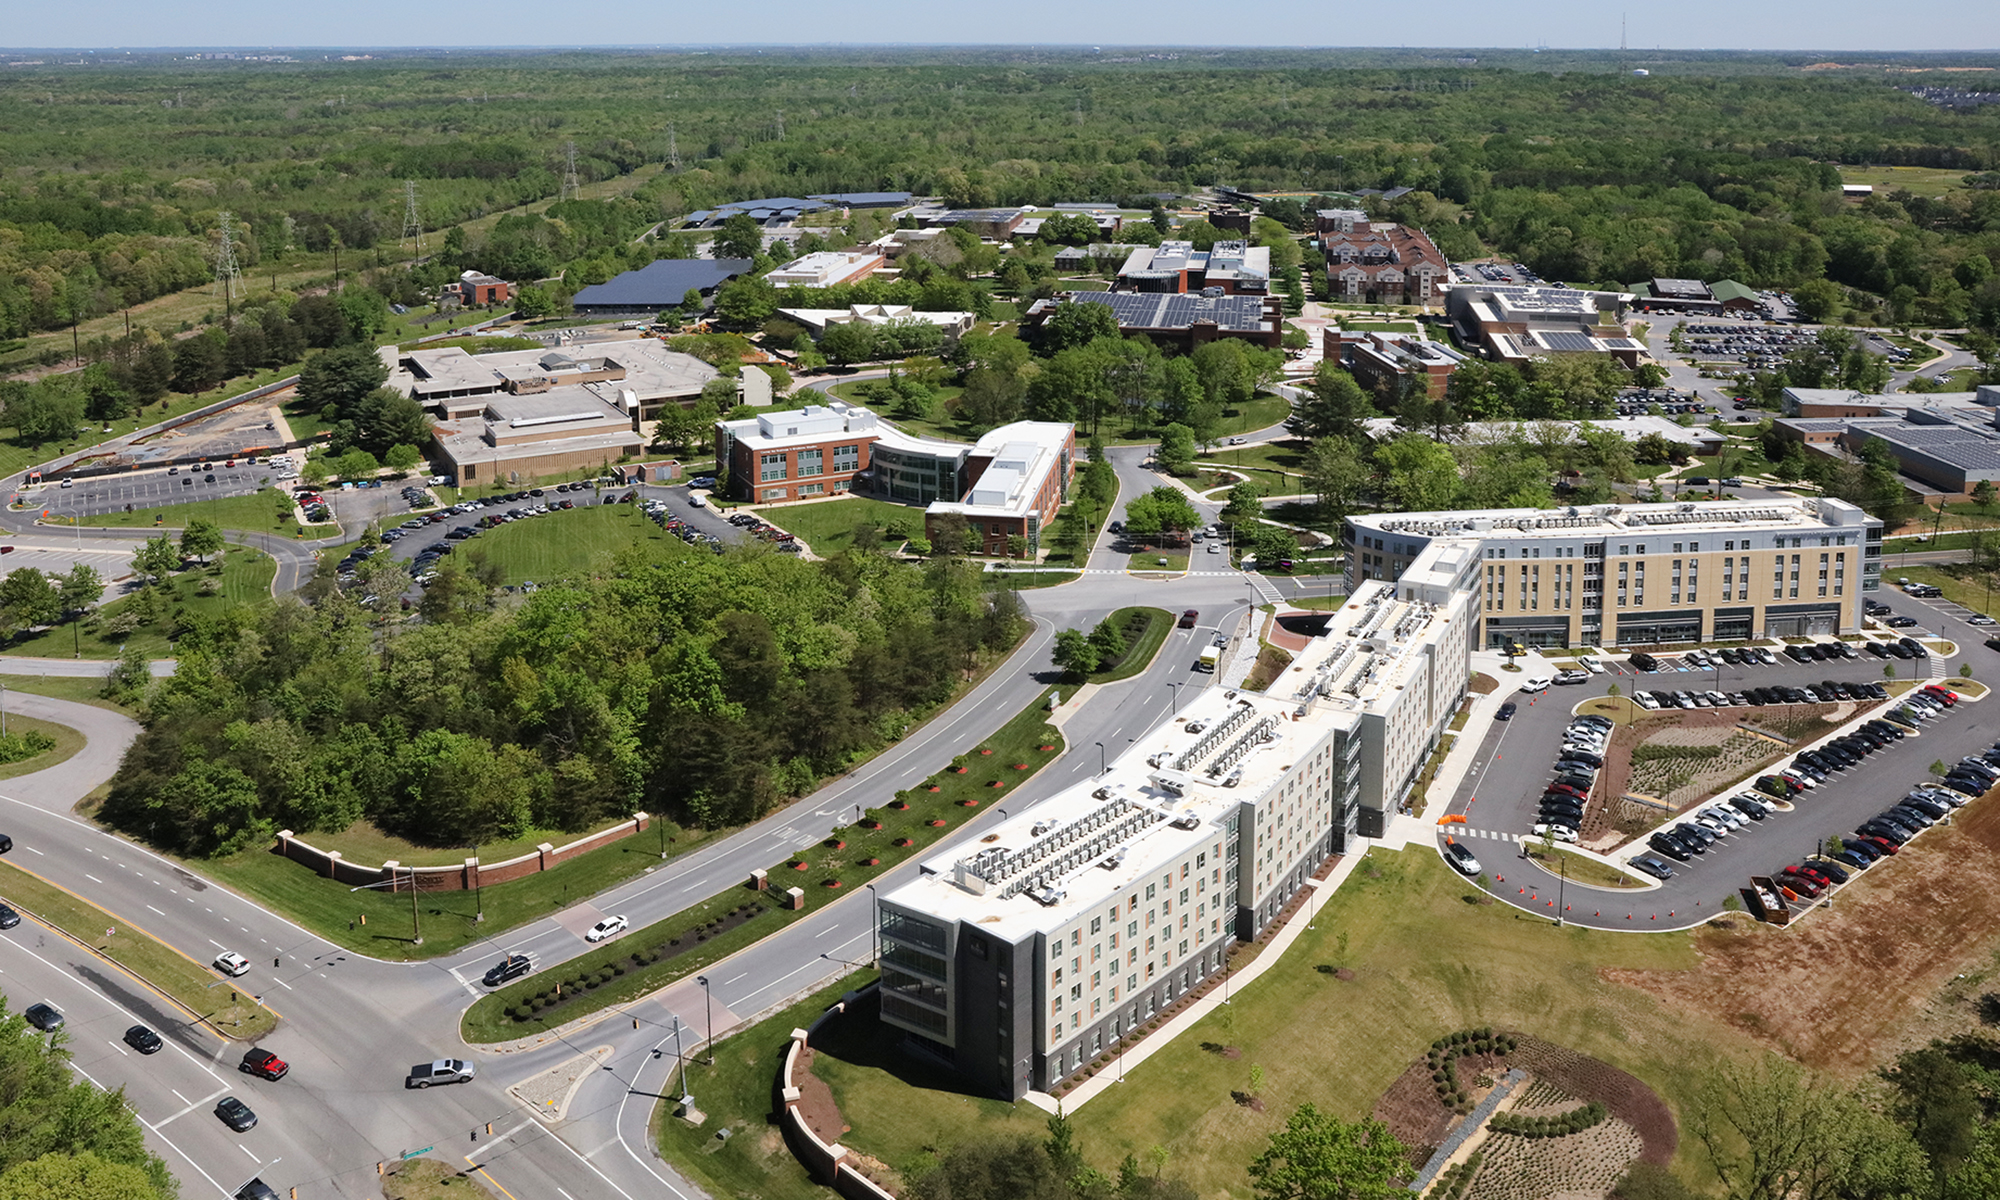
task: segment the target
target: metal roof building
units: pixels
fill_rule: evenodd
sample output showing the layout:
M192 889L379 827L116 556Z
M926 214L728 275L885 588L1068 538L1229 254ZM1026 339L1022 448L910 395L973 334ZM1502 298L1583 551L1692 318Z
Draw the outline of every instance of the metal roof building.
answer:
M646 266L622 274L605 283L582 288L572 299L572 307L580 314L612 315L630 313L652 313L679 305L688 290L696 290L708 298L722 283L749 272L754 264L748 259L660 259Z

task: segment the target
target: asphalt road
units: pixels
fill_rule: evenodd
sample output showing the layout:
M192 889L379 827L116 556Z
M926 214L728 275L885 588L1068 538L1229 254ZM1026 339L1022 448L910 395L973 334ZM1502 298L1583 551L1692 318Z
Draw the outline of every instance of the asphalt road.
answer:
M83 517L252 494L262 487L280 483L275 466L238 464L235 468L225 467L221 459L207 472L179 468L171 476L166 469L151 469L116 475L81 479L68 488L54 482L25 488L20 491L22 500L57 517ZM191 509L191 515L200 515L199 509Z
M1825 838L1851 835L1853 828L1928 780L1929 764L1982 753L2000 737L2000 715L1993 700L1961 703L1918 731L1794 799L1794 808L1730 834L1688 863L1673 863L1675 878L1644 889L1602 889L1559 880L1537 864L1520 859L1514 845L1527 834L1574 705L1617 684L1628 696L1633 689L1741 691L1744 687L1883 679L1884 661L1869 655L1851 661L1794 664L1781 655L1779 667L1722 669L1719 682L1712 670L1635 675L1620 661L1616 673L1593 677L1589 685L1552 688L1540 697L1514 696L1520 708L1512 722L1495 722L1483 733L1479 762L1445 812L1465 815L1466 826L1441 828L1440 844L1445 833L1464 839L1486 868L1531 891L1523 906L1546 913L1546 900L1565 894L1571 922L1607 928L1672 928L1700 922L1755 874L1769 873L1808 857ZM1979 676L2000 665L2000 654L1982 645L1991 630L1964 623L1969 611L1945 601L1924 601L1890 590L1879 594L1898 611L1922 617L1922 628L1897 631L1916 635L1928 631L1957 642L1959 653L1950 660L1893 660L1899 678L1928 680L1969 661ZM1509 903L1524 901L1502 886L1496 889ZM1830 726L1822 741L1839 732Z

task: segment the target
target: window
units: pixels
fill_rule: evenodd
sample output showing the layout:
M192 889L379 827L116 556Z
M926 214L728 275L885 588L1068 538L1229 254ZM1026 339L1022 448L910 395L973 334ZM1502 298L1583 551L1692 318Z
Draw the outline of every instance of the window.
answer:
M780 480L787 477L786 466L786 456L782 453L767 453L760 455L760 481Z
M797 457L797 476L802 477L811 477L823 474L823 451L817 447L800 450Z
M833 453L833 471L838 472L851 472L858 469L858 445L835 446Z

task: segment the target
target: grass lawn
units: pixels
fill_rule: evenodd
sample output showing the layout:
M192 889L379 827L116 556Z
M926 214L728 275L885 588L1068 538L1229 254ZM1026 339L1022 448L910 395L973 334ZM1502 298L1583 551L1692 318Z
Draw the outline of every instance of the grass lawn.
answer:
M1943 591L1945 598L1977 612L1991 614L2000 607L2000 589L1989 591L1987 577L1974 573L1963 579L1932 566L1913 566L1884 570L1885 584L1890 584L1876 597L1892 605L1901 595L1900 589L1893 588L1893 580L1904 577L1915 583L1933 584ZM1892 630L1891 633L1905 633L1909 630Z
M1322 611L1335 611L1345 603L1345 596L1335 596L1321 596L1297 597L1289 602L1293 608Z
M410 893L391 894L385 889L354 892L260 846L228 857L191 863L190 867L217 879L343 947L385 959L416 960L451 954L483 939L546 916L660 864L658 835L649 830L588 852L555 867L481 892L443 891L419 893L419 916L425 941L422 946L413 946ZM474 922L482 906L486 920Z
M56 742L52 748L28 758L0 765L0 781L38 771L57 765L75 755L86 743L86 739L76 730L68 726L11 713L6 718L6 733L17 737L33 732L44 734Z
M1089 682L1108 683L1132 677L1148 667L1174 626L1174 616L1165 610L1149 607L1131 607L1115 611L1105 619L1124 630L1127 642L1127 651L1116 663L1101 664L1099 670L1091 674Z
M46 629L7 645L8 653L41 657L65 657L79 653L86 658L118 658L128 645L149 658L168 657L173 614L183 611L219 615L238 605L261 605L271 602L270 587L276 571L275 561L264 552L230 545L222 558L206 567L197 565L171 578L171 599L159 608L160 618L122 634L113 631L122 614L144 603L138 595L128 595L92 611L75 630L68 623Z
M991 573L985 577L987 584L993 588L1016 591L1058 586L1075 581L1081 577L1081 571L1053 568L1025 573L1014 571Z
M985 430L957 418L946 406L947 402L960 396L965 389L957 384L940 387L930 415L921 417L885 412L879 413L887 422L912 434L954 441L973 442ZM872 405L870 399L859 391L866 385L882 380L850 380L825 386L824 390L839 398L857 404Z
M1072 501L1062 508L1043 536L1042 545L1047 551L1046 562L1080 567L1087 562L1096 535L1102 532L1110 510L1117 502L1116 495L1103 507L1093 506L1080 488L1072 489ZM1081 539L1074 558L1065 550L1067 536L1074 527Z
M441 1160L429 1158L414 1158L405 1161L389 1163L382 1185L385 1200L469 1200L477 1196L494 1197L494 1192L468 1175L462 1176L461 1169Z
M1558 845L1552 855L1532 839L1527 845L1530 857L1548 867L1554 867L1559 873L1566 872L1568 881L1603 888L1637 888L1643 886L1637 879L1607 865L1571 852Z
M1213 450L1199 462L1202 467L1235 470L1245 468L1263 468L1274 472L1295 474L1303 470L1304 456L1296 443L1283 441L1232 447L1219 447Z
M204 964L196 962L133 926L127 914L113 913L12 863L0 863L0 883L9 902L25 913L30 914L84 942L236 1039L252 1042L275 1026L271 1011L258 1005L245 993L218 985L224 978ZM105 929L115 930L106 938Z
M532 580L545 582L564 576L608 572L617 554L639 545L657 554L674 555L694 553L681 539L656 526L637 505L601 505L560 511L486 530L463 547L467 553L482 553L502 570L504 584L515 585Z
M921 534L924 524L922 510L905 505L858 497L840 499L755 510L766 521L803 539L817 556L831 557L852 546L853 529L866 522L886 532L885 543L894 547L904 538Z
M193 500L188 502L84 518L80 523L87 526L151 529L184 527L189 520L198 517L212 521L224 529L271 533L281 536L298 536L311 540L340 536L341 531L335 524L301 525L295 518L295 511L288 502L284 519L278 519L278 502L281 497L289 502L290 497L272 488L263 488L254 494Z
M765 1200L824 1200L829 1191L811 1180L771 1122L773 1081L789 1045L792 1029L807 1027L846 992L864 987L877 977L872 969L851 975L788 1008L715 1044L713 1066L692 1065L688 1078L710 1120L700 1128L666 1116L656 1123L661 1155L710 1196L757 1196ZM719 1144L715 1135L726 1128L733 1136ZM907 1109L900 1104L891 1119L907 1117ZM953 1112L961 1110L958 1098L954 1097ZM1010 1108L988 1100L980 1103Z
M1143 550L1129 555L1127 571L1138 573L1169 572L1183 572L1188 568L1189 556L1186 551L1156 550Z
M982 804L999 800L1064 751L1062 736L1046 722L1047 708L1039 698L983 743L959 755L921 786L897 794L883 807L867 809L858 822L769 866L768 912L708 939L700 948L643 966L628 963L625 976L550 1015L555 1025L650 992L763 937L814 908L860 893L867 884L936 843ZM612 943L562 967L565 975L613 964L638 948L659 945L671 937L685 938L693 926L757 899L742 886L732 886L695 906L624 936ZM469 1041L499 1041L545 1028L543 1017L518 1020L508 1012L551 987L551 981L538 973L482 998L467 1010L461 1027ZM806 910L777 908L775 897L793 885L806 890Z
M1425 847L1401 853L1375 851L1327 901L1281 963L1149 1060L1124 1069L1130 1086L1113 1087L1070 1114L1087 1160L1104 1171L1160 1145L1169 1155L1167 1173L1185 1178L1202 1197L1251 1195L1244 1168L1298 1105L1309 1101L1347 1120L1365 1116L1389 1084L1441 1033L1482 1024L1522 1031L1588 1053L1639 1076L1683 1114L1716 1063L1751 1049L1750 1043L1721 1021L1697 1026L1667 1014L1651 995L1601 979L1600 969L1695 970L1700 964L1686 935L1651 936L1562 929L1501 904L1477 904L1478 894ZM1035 1108L969 1098L874 1037L855 1047L829 1036L814 1063L855 1127L841 1142L909 1174L930 1161L931 1149L974 1138L1042 1135L1044 1114ZM1229 1092L1246 1087L1252 1063L1264 1067L1262 1113L1235 1105ZM1356 978L1343 983L1319 965L1351 968Z
M1342 330L1355 331L1416 334L1420 330L1416 322L1356 320L1342 320L1341 325Z
M0 677L0 683L5 689L87 704L135 717L133 709L102 697L103 680L94 677L56 676L39 675L31 676L8 674Z
M1843 183L1873 185L1878 195L1885 196L1899 190L1906 190L1918 196L1937 197L1948 191L1962 188L1967 170L1890 166L1843 166L1838 167Z

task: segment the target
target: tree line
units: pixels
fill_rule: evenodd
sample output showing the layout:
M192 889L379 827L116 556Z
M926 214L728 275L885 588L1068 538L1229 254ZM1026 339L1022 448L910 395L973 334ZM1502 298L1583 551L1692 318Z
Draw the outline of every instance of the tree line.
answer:
M89 1197L93 1200L178 1200L178 1186L162 1160L147 1149L140 1124L122 1089L105 1090L73 1074L69 1032L39 1033L0 996L0 1121L7 1134L0 1138L0 1200L41 1200L48 1197Z
M516 836L532 827L574 830L641 808L705 829L748 822L889 741L948 697L982 658L1011 649L1026 626L1011 593L985 594L978 569L956 560L914 567L867 549L812 563L756 544L718 555L635 548L604 573L548 584L514 608L495 607L497 577L448 558L422 601L420 624L391 626L321 572L300 597L216 617L183 613L177 632L178 671L143 694L143 731L122 762L101 815L123 831L181 854L221 854L261 842L278 829L337 831L362 818L425 845L460 845Z

